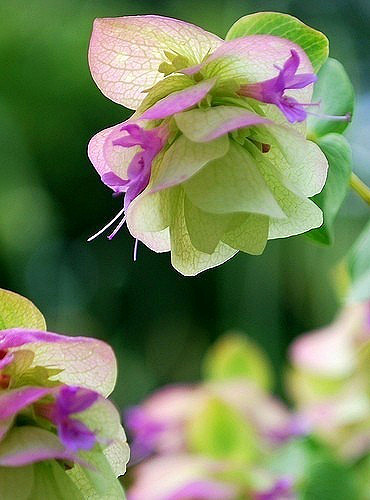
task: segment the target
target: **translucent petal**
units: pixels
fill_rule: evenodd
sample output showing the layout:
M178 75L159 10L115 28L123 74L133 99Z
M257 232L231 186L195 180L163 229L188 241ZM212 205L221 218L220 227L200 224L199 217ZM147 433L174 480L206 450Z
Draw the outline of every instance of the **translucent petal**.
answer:
M166 61L165 51L184 56L189 59L189 66L199 63L208 53L213 51L222 41L217 36L205 31L194 25L174 19L158 16L129 16L118 18L95 19L89 50L89 62L92 75L100 90L110 99L131 109L136 109L145 97L143 91L151 87L164 77L158 70L161 63Z
M255 214L238 214L233 216L232 228L223 235L222 240L224 242L233 248L254 255L260 255L263 251L266 245L267 241L269 225L269 217L265 215Z
M213 253L211 255L197 250L192 245L186 225L184 211L184 193L182 188L175 188L171 190L171 224L170 228L171 248L171 261L173 266L182 274L188 276L193 276L205 270L221 264L231 258L237 251L225 244L220 242Z
M200 142L208 142L232 131L250 126L270 122L266 118L259 116L252 112L244 109L233 106L218 106L205 109L196 109L181 113L174 117L179 128L191 141Z
M194 204L203 210L219 213L245 212L258 213L278 217L285 217L284 213L275 199L270 189L261 175L254 159L245 149L234 141L230 141L230 151L222 158L211 162L198 173L184 184L184 188L187 195Z
M115 385L117 370L115 355L109 345L99 340L86 337L69 337L53 333L35 330L17 329L9 329L0 332L0 348L19 348L27 343L27 350L34 352L33 366L41 366L63 370L54 378L64 383L93 389L105 396L111 393Z
M166 152L160 165L151 189L153 191L161 190L184 182L195 174L209 162L218 158L222 157L227 153L229 146L229 141L227 136L221 137L210 142L206 143L200 143L192 142L182 134L171 146Z

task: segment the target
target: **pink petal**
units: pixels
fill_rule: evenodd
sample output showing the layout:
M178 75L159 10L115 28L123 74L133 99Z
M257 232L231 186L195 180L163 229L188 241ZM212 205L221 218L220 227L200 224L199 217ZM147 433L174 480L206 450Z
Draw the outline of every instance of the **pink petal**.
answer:
M73 455L67 452L59 440L57 436L46 430L32 426L14 427L0 443L0 466L10 467L17 466L22 466L28 464L50 459L54 459L69 460L74 459Z
M57 368L64 370L55 377L62 382L71 385L77 385L95 390L106 396L113 390L116 378L116 360L113 352L109 345L99 340L86 337L71 337L42 331L17 328L0 331L0 349L6 349L17 348L27 344L27 348L35 353L33 365Z
M252 35L225 42L214 51L207 60L207 65L219 58L234 58L244 63L241 67L245 75L248 79L248 83L254 83L268 79L276 76L278 72L276 66L283 66L287 59L291 57L291 50L293 49L298 53L300 60L299 72L312 73L313 69L310 60L302 48L289 40L275 36L269 35Z
M121 130L122 127L130 121L120 123L112 127L103 130L95 135L90 141L88 147L88 155L91 162L101 177L108 172L113 172L121 178L125 178L127 168L131 160L137 151L136 147L130 148L114 147L112 141L125 134Z
M105 96L116 102L122 104L131 109L136 109L144 98L143 91L151 87L165 76L157 70L160 64L166 60L164 51L168 51L188 57L190 66L200 63L204 57L222 43L220 38L194 25L174 19L158 16L128 16L117 18L95 19L89 50L89 62L92 75L97 85Z
M192 110L180 114L175 117L177 124L184 134L191 140L195 142L208 142L237 129L262 124L271 124L272 122L266 118L257 115L250 111L245 110L241 108L229 106L218 106L202 110ZM183 124L187 124L189 116L192 122L194 119L194 127L188 127L184 128ZM197 125L197 117L206 123L201 128L201 131ZM199 121L198 125L203 122Z
M21 387L23 388L14 389L0 394L0 420L5 420L16 415L20 411L43 397L51 392L51 388L31 387Z
M205 80L195 85L173 93L157 102L157 103L146 111L141 117L143 119L163 119L176 113L186 110L199 103L208 93L214 86L216 82L215 78L210 80Z

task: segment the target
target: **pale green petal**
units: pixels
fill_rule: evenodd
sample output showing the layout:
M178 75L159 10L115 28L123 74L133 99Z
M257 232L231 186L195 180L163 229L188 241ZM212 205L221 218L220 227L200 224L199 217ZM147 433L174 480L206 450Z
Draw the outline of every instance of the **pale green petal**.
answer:
M249 111L243 108L234 106L222 106L211 107L206 109L196 109L180 113L175 115L176 122L179 128L191 141L200 142L206 142L212 140L214 135L226 134L231 131L239 128L243 128L248 125L247 121L250 120L250 124L253 125L265 119L257 115L251 110Z
M272 165L265 162L259 164L260 170L273 193L275 198L279 203L285 213L287 218L284 219L270 218L269 239L282 238L287 237L306 232L313 228L319 227L323 221L323 215L321 210L309 199L300 197L284 187L278 179L278 175Z
M108 400L101 399L83 412L78 415L79 420L85 423L98 437L103 439L111 444L105 447L104 452L108 460L113 459L112 468L117 476L125 474L126 469L126 465L129 459L129 447L128 447L125 433L120 421L120 416L114 405ZM122 450L119 457L117 453L117 449Z
M221 264L232 257L237 251L222 243L219 244L212 255L196 250L191 243L185 221L184 210L184 192L182 187L171 189L171 224L170 228L171 246L171 259L173 267L178 270L181 274L188 276L193 276L205 270Z
M7 329L19 327L20 328L31 328L41 330L46 330L46 325L44 317L32 302L18 294L4 289L0 289L0 329Z
M225 157L211 162L196 175L183 185L187 195L194 204L203 210L218 213L246 212L257 213L278 217L286 217L281 209L259 171L254 159L248 151L232 140L229 151Z
M88 469L77 464L71 469L67 471L68 475L76 485L85 500L124 500L125 496L121 484L114 474L111 467L102 451L91 451L82 453L83 459L93 465L94 469Z
M174 143L165 154L162 162L159 167L158 173L151 188L153 191L160 190L179 184L190 178L209 162L223 156L227 153L229 146L229 141L226 135L208 143L200 143L192 142L182 134Z
M34 478L33 465L29 465L22 467L0 467L0 496L1 500L30 500L29 496L32 488Z
M43 499L48 500L83 500L84 497L69 477L63 466L53 460L40 463L34 464L33 468L34 472L34 485L26 500L39 500Z
M268 125L253 128L253 137L272 146L269 152L262 154L257 148L253 148L253 155L258 159L258 163L263 162L271 162L275 168L279 180L290 190L299 195L310 197L318 193L323 189L327 177L328 165L327 159L317 144L311 141L305 139L302 135L287 127L272 125Z
M167 191L151 193L146 190L131 203L127 211L127 225L131 233L135 234L139 232L155 232L160 231L169 226L170 219L169 216L168 193Z
M265 215L255 214L237 214L233 216L233 221L232 228L223 235L222 240L224 242L233 248L254 255L260 255L266 246L269 228L269 217Z
M174 92L182 90L193 85L194 85L194 80L189 77L185 75L172 75L159 82L150 89L148 89L148 94L140 105L137 111L139 115L143 113L161 99L168 96Z
M232 220L232 215L216 214L212 214L201 210L192 204L188 197L185 197L184 206L184 212L186 223L186 225L192 245L198 250L205 253L212 254L215 250L226 230Z

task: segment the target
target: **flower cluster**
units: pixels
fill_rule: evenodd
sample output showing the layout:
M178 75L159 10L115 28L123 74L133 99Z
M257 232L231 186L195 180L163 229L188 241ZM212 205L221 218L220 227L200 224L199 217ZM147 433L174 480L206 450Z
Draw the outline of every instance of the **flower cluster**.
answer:
M127 411L126 424L132 438L133 483L128 492L128 500L184 500L191 498L210 500L236 500L240 498L250 498L256 500L276 500L300 498L324 498L327 492L327 483L340 472L351 486L355 477L358 484L352 491L355 498L359 490L367 488L367 466L361 467L361 458L366 458L370 449L368 437L369 403L366 391L366 369L369 353L369 304L363 303L350 307L328 328L299 337L293 344L291 350L292 367L288 373L288 388L295 403L294 412L271 394L271 368L260 350L244 337L229 334L219 340L206 356L204 367L205 381L196 385L180 385L167 387L148 397L142 404Z
M116 360L110 347L101 341L85 337L70 337L33 328L12 328L0 330L0 468L4 473L1 483L3 498L30 498L42 498L49 487L54 494L49 498L72 498L80 499L106 498L96 485L92 486L88 477L95 478L117 498L125 498L116 477L124 473L129 454L124 431L120 423L119 413L107 398L114 387L116 376ZM7 291L1 291L1 301L16 299L15 310L19 310L26 300ZM18 485L13 481L18 469L28 479Z
M252 254L262 253L268 239L282 238L305 232L322 224L322 212L309 198L322 191L327 175L327 160L318 146L305 138L305 120L310 109L313 84L317 78L309 58L300 46L288 39L271 35L255 34L226 41L187 22L156 16L96 19L90 44L89 59L92 76L103 93L114 101L136 111L128 121L102 131L90 141L88 152L91 161L105 183L117 194L125 193L124 207L114 219L91 239L121 218L110 238L126 223L131 234L156 252L171 251L172 265L184 275L193 275L224 262L240 250Z
M207 356L206 379L202 384L169 386L156 392L140 405L127 411L125 421L132 438L132 464L138 463L134 468L134 482L128 493L128 500L184 500L188 498L234 500L238 498L272 499L293 498L295 478L289 471L280 473L268 467L268 457L274 457L295 439L303 440L308 431L307 423L301 416L291 413L283 403L269 393L267 386L271 385L269 363L256 346L241 336L233 334L219 340Z

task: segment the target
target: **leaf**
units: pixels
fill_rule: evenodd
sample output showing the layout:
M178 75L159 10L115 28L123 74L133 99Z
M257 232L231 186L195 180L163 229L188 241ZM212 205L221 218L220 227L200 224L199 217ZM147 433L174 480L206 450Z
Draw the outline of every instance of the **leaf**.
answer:
M219 459L228 460L232 460L236 462L251 463L255 460L258 453L256 436L253 429L249 425L247 421L239 414L225 403L215 398L208 400L208 401L197 415L193 418L189 424L189 445L192 451L208 456Z
M326 500L354 500L359 499L359 494L355 479L349 468L339 463L332 461L318 461L311 466L307 479L303 487L302 496L303 500L325 499Z
M318 80L314 86L314 90L312 102L320 102L320 107L317 112L323 114L338 116L342 116L348 113L353 114L355 94L352 84L342 64L333 58L329 58L320 70L318 74ZM313 116L309 116L307 121L308 131L308 137L320 137L329 133L343 133L349 123L348 121L331 120Z
M329 163L329 167L327 180L322 192L313 197L313 201L320 207L324 215L324 222L322 226L307 233L307 237L324 244L331 244L333 241L333 225L337 214L347 193L352 169L352 157L351 148L347 141L342 135L332 133L318 139L317 143L324 153Z
M365 227L348 254L346 261L351 281L351 285L347 300L350 302L358 302L368 300L370 299L370 221Z
M46 330L46 323L42 314L32 302L18 294L4 289L0 289L0 329L6 329L18 327L38 329L41 330Z
M261 12L242 17L232 26L226 36L226 40L230 40L248 35L263 34L268 34L288 39L300 46L307 54L310 59L315 71L317 71L328 57L329 49L329 44L328 40L324 34L306 25L296 18L286 14L275 12Z
M273 379L272 368L267 357L259 347L244 335L237 333L228 333L216 342L208 351L203 364L203 372L206 379L215 380L221 380L244 377L255 382L260 387L267 390L272 388L273 384Z

